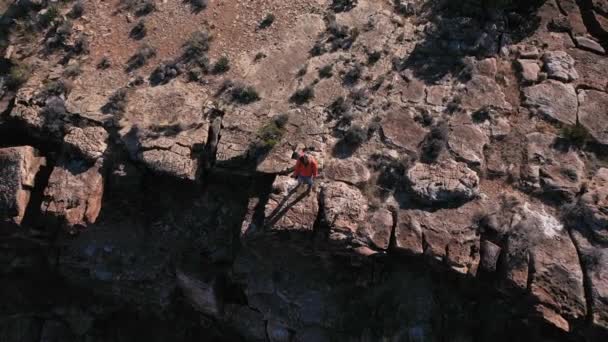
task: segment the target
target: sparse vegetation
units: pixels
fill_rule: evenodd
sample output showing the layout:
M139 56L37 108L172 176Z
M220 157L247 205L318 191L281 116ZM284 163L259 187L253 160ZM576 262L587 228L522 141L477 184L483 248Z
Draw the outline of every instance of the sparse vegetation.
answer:
M363 127L359 125L352 125L347 131L344 137L343 141L352 147L356 147L362 144L367 140L368 136L368 131Z
M151 85L165 84L176 77L181 73L179 67L176 62L172 61L166 61L159 64L151 74L149 78Z
M111 114L117 116L119 116L123 114L126 108L128 99L128 93L126 88L120 88L110 96L107 103L102 107L102 112L106 114Z
M85 7L83 1L79 0L80 1L76 1L73 5L72 8L68 14L69 18L75 19L79 18L83 15L85 11Z
M73 63L75 64L68 65L68 66L64 68L63 75L67 77L72 78L76 77L82 73L81 68L79 64L77 63Z
M404 16L411 15L415 13L414 5L411 2L402 0L393 0L393 3L396 14L397 13Z
M110 59L106 56L103 56L98 63L96 67L97 67L97 69L103 70L107 69L111 67L111 63Z
M142 39L146 36L147 32L144 21L140 20L131 30L129 34L129 37L133 39L138 40Z
M354 8L357 4L357 0L332 0L332 4L331 2L330 7L334 12L344 12L349 11Z
M230 64L229 60L226 56L222 56L217 60L212 69L213 74L221 74L227 72L230 68Z
M50 24L54 22L60 15L60 12L57 6L53 5L50 6L46 8L47 9L42 10L38 16L36 21L39 28L44 29L50 26Z
M7 88L14 90L18 88L28 80L30 76L31 71L28 65L22 64L16 64L11 66L8 77L7 82Z
M63 47L70 36L72 32L72 23L69 21L64 21L59 25L55 27L54 32L49 34L45 42L45 46L48 51L50 51L60 47Z
M269 13L262 19L258 25L258 28L261 29L265 29L269 27L273 24L275 20L275 16L271 13Z
M309 52L312 57L314 57L322 55L327 52L323 43L321 42L316 42Z
M71 50L71 52L77 55L89 54L89 43L85 35L84 34L80 34L75 40L74 44Z
M432 127L430 131L427 135L422 145L421 152L421 161L428 163L434 163L438 158L443 150L445 149L448 138L448 129L447 124L441 123L437 125Z
M296 75L296 77L300 78L307 74L308 65L304 65L303 67L299 69Z
M292 96L290 97L289 101L298 105L302 105L314 98L314 89L310 86L308 86L301 89L296 90Z
M70 82L64 80L58 79L60 80L53 81L46 83L40 95L44 100L53 96L64 96L68 94L71 90L72 86Z
M573 145L580 147L583 147L588 140L589 140L590 136L587 130L583 126L579 124L574 124L576 125L571 125L563 127L560 131L560 136L565 139Z
M263 126L258 132L257 137L259 141L257 147L260 148L266 149L274 147L275 145L279 143L285 131L285 127L288 121L288 116L285 114L281 114L274 117L271 122Z
M320 69L319 70L319 77L322 78L331 78L333 75L333 65L331 64L327 64L329 65L326 65Z
M132 57L127 61L127 65L125 69L128 72L132 71L136 69L140 68L146 64L148 60L156 56L156 50L152 47L148 45L142 45Z
M357 83L359 80L361 76L363 67L359 64L355 64L349 69L343 77L343 81L344 85L351 86Z
M46 119L53 119L61 117L67 115L67 111L65 105L64 100L57 96L50 96L45 102L45 104L41 112L42 116Z
M258 101L260 98L257 92L253 87L240 85L232 85L230 91L230 97L233 102L244 105L252 103Z
M373 65L379 61L382 56L382 52L380 51L375 50L367 53L368 59L367 61L368 65Z
M267 57L265 53L261 52L259 52L255 55L254 60L254 62L257 62L262 59Z
M190 5L195 12L199 12L207 8L208 4L208 0L186 0Z
M147 15L156 10L156 5L154 0L121 0L121 5L122 9L130 11L134 13L138 16L143 16Z
M340 25L335 21L335 17L330 17L332 18L327 19L328 23L328 30L329 36L328 40L327 40L331 47L331 51L336 51L340 49L345 50L349 50L357 39L359 32L357 28L349 28L348 26Z
M201 60L206 60L208 66L208 59L206 55L209 49L211 40L211 36L205 31L195 31L192 35L184 45L183 50L182 58L185 62L190 63L197 63L201 67Z

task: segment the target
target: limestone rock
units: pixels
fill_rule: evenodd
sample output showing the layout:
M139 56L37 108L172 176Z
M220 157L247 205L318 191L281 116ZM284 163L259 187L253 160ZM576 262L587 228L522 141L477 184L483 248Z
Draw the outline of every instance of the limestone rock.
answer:
M548 80L544 82L524 89L525 103L531 110L544 117L550 120L559 122L565 124L572 125L576 123L576 117L578 106L578 102L576 93L574 87L571 85L552 80Z
M53 169L49 179L48 185L44 192L44 198L41 207L42 212L58 218L64 224L71 230L75 230L75 226L86 226L95 222L101 210L104 187L104 182L102 172L102 163L98 162L91 167L87 166L85 162L77 160L63 161Z
M451 127L449 135L448 144L451 151L461 160L465 162L469 165L477 166L478 167L484 164L484 146L489 143L489 139L483 131L475 125L471 123L472 124L457 124Z
M459 163L450 159L436 164L431 164L417 163L407 171L407 178L417 199L425 203L432 204L447 204L465 202L470 200L479 195L479 178L477 174L463 163Z
M567 53L563 51L550 51L543 55L544 68L550 78L556 79L565 82L569 82L577 79L579 76L574 66L576 61Z
M462 99L461 103L464 108L475 111L483 107L492 107L504 109L510 109L512 108L511 104L507 101L503 91L493 78L477 74L474 74L461 91L460 95Z
M195 87L177 81L173 81L166 85L136 89L129 99L128 105L121 123L121 138L132 155L154 171L185 179L195 180L200 172L199 167L205 157L203 152L209 134L209 124L202 114L203 97Z
M603 243L608 243L608 168L600 168L588 185L588 191L580 197L578 205L583 221L591 233L592 237L596 240Z
M67 134L64 138L64 143L71 149L72 149L81 156L90 161L94 161L103 156L107 148L107 142L109 135L104 128L96 126L82 128L78 127L72 127L67 130Z
M517 60L517 65L520 71L521 79L526 83L532 83L536 82L539 78L539 74L541 70L540 67L536 61L521 59L519 60Z
M324 217L330 225L330 240L337 242L347 242L351 240L361 225L365 222L367 211L367 200L358 189L341 182L333 182L326 185L322 191Z
M45 165L46 161L45 158L40 156L37 150L29 146L2 148L0 150L0 217L5 220L20 224L24 216L30 197L30 192L35 185L35 178L41 166Z
M580 48L584 49L601 54L605 54L606 52L605 50L599 43L592 39L588 37L582 36L578 36L574 39L575 41L577 46Z
M378 210L368 214L368 216L364 223L360 226L357 234L363 241L371 246L371 247L383 250L387 250L388 249L393 227L393 213L385 208L382 208Z
M592 90L581 90L578 96L580 105L578 115L579 122L597 142L604 145L608 145L608 117L606 114L608 111L608 93Z
M524 168L523 174L525 186L534 191L542 192L554 198L561 198L569 201L573 199L580 189L584 175L584 164L575 151L561 151L553 148L558 136L549 134L537 133L532 133L527 136L527 159L528 163Z
M366 165L360 159L349 158L351 159L335 159L330 162L324 170L324 174L329 178L337 181L341 181L355 185L367 182L371 176L370 172Z

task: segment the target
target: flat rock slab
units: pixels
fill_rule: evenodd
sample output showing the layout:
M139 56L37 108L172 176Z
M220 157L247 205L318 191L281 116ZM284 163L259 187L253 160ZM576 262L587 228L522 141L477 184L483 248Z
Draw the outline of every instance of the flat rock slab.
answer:
M426 130L419 125L408 111L402 111L398 112L389 112L381 121L383 135L388 142L392 144L405 149L411 152L417 151L419 145L424 139L426 135Z
M278 176L273 185L272 192L265 208L265 228L273 232L287 231L292 232L312 232L316 221L319 209L318 199L318 195L316 191L306 192L306 185L301 185L298 189L296 180L286 176Z
M481 108L490 106L496 108L504 109L508 110L512 108L511 104L507 101L504 93L502 89L493 78L477 74L474 74L460 93L462 99L461 104L463 108L473 111L475 111Z
M535 112L539 115L551 121L556 121L563 124L572 125L576 123L578 104L577 96L574 87L570 84L566 84L552 80L546 80L545 82L524 89L525 105Z
M578 115L579 122L597 142L604 145L608 145L608 93L592 90L583 90L579 92L578 98L580 105Z
M0 149L0 215L1 219L20 224L24 216L26 208L29 202L31 189L35 186L35 178L41 166L45 165L46 161L45 158L40 156L37 150L29 146L22 146L20 147L12 147Z
M520 72L521 79L526 83L533 83L538 81L539 75L541 69L537 62L534 60L519 59L517 62L517 66Z
M608 75L608 58L598 58L598 54L580 49L571 49L567 52L576 60L576 68L579 74L579 78L576 82L576 84L602 91L608 91L608 78L604 77L597 77L600 75Z
M417 163L407 171L407 178L410 184L411 188L417 199L424 203L431 204L450 204L464 202L468 201L479 195L479 178L476 172L470 169L463 163L458 163L451 159L434 164Z
M209 123L203 116L202 108L206 98L196 87L176 81L172 81L167 85L137 89L130 95L127 109L121 122L121 138L133 156L154 171L185 179L194 180L197 176L204 148L207 142L209 130Z
M330 240L337 242L349 242L354 236L367 217L367 208L368 210L367 200L363 195L359 189L342 182L332 182L324 186L322 190L323 208L325 218L330 225Z
M462 161L466 162L468 165L479 166L484 164L484 146L489 143L489 139L485 133L478 127L472 123L468 124L457 123L454 125L450 125L450 130L448 142L449 149Z
M387 250L389 246L392 231L394 222L392 212L385 208L381 208L373 212L368 213L367 218L363 224L359 228L357 234L364 244L366 244L370 247L382 250Z
M368 168L360 159L351 158L349 159L333 159L324 169L324 174L329 178L338 181L340 181L355 185L367 182L370 178L371 174Z
M101 210L104 187L104 180L101 172L102 166L100 161L91 167L87 166L85 162L77 160L70 161L62 161L53 170L49 179L48 185L44 192L44 198L41 207L42 212L57 218L72 232L76 226L84 227L95 222Z

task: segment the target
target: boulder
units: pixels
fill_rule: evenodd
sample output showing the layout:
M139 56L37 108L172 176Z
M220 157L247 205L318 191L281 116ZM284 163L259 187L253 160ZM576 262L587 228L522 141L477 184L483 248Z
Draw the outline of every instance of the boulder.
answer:
M541 69L537 62L533 60L519 59L517 62L517 66L520 72L521 79L526 83L535 83L539 78L539 74Z
M35 179L40 167L45 165L46 161L45 158L40 156L37 150L29 146L2 148L0 150L0 217L4 220L10 221L19 225L23 219L30 198L30 194L35 185Z
M562 199L568 201L573 200L576 195L580 190L584 175L585 167L583 162L579 157L576 151L572 150L563 151L559 150L554 147L558 137L551 134L535 133L531 133L526 136L527 144L527 165L524 166L522 171L524 187L539 194L543 193L554 199Z
M406 84L401 91L401 97L403 102L408 102L419 103L424 101L425 95L425 86L423 82L412 75L412 73L408 71L404 71Z
M581 196L577 205L581 215L582 222L584 222L591 235L596 242L608 243L608 168L600 168L597 172L587 186L588 191Z
M576 123L578 104L577 96L574 87L570 84L566 84L552 80L547 80L544 82L524 89L525 105L529 107L535 113L551 121L556 121L563 124L572 125Z
M350 242L354 237L359 228L365 221L367 217L367 208L368 210L367 200L358 189L341 182L332 182L324 186L322 190L322 209L326 220L330 226L330 240L337 242Z
M367 167L360 159L351 158L349 159L333 159L325 168L323 172L325 176L331 179L344 182L355 185L367 182L372 175Z
M569 82L577 79L579 76L574 66L576 61L567 53L563 51L551 51L545 53L542 58L544 63L544 69L547 73L549 78L557 79L557 80L565 82Z
M176 177L191 180L195 180L200 172L199 168L204 158L204 146L206 145L209 131L209 124L202 112L202 106L205 98L197 88L191 85L173 81L166 85L153 87L137 88L133 93L129 95L128 104L120 124L120 136L132 156L154 171Z
M501 251L501 247L487 240L481 241L480 252L480 265L481 269L487 272L494 272L497 270L497 266Z
M481 167L484 163L484 146L490 142L485 133L477 126L471 123L467 124L458 124L450 125L450 130L448 142L449 149L456 155L458 159L473 167Z
M103 156L107 148L107 142L109 135L104 128L97 126L84 127L86 128L72 127L67 129L67 133L64 137L64 144L70 149L76 152L80 156L90 161L94 161Z
M470 169L463 163L459 163L450 159L434 164L417 163L407 171L407 178L410 184L412 190L417 199L424 203L432 205L444 205L465 202L470 200L479 195L479 178L476 172Z
M543 316L552 323L562 322L556 326L569 331L569 322L575 321L584 317L586 312L586 304L583 285L583 274L578 257L577 251L566 229L552 214L548 213L544 206L525 202L502 208L499 212L502 217L498 220L503 227L499 229L506 235L501 268L504 272L503 276L507 284L528 292L539 303L543 305Z
M591 51L600 54L605 54L606 52L604 48L596 41L588 37L584 36L578 36L574 38L574 39L576 43L577 47Z
M581 90L578 95L579 103L578 119L580 123L599 144L608 145L608 115L606 115L608 111L608 93L592 90Z
M387 209L382 208L372 212L368 213L367 218L360 226L357 232L357 235L362 242L373 248L383 250L387 250L389 246L391 235L393 228L393 213Z
M480 260L480 243L475 220L476 216L483 206L479 201L468 203L456 209L443 209L433 212L429 212L421 210L401 210L398 215L398 222L395 232L396 250L415 255L423 253L445 265L458 273L476 275Z
M67 161L63 160L54 168L50 176L41 207L42 212L59 219L62 223L66 225L70 231L74 230L76 226L84 227L95 222L101 210L104 187L104 178L102 174L102 165L101 161L96 162L93 166L88 166L84 161L76 160Z

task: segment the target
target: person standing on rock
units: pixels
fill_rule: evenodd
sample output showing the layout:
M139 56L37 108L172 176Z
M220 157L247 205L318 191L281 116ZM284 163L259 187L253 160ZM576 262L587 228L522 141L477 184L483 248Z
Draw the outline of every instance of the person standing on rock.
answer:
M304 184L308 185L307 192L310 192L312 188L314 182L314 178L318 177L318 164L316 159L312 156L308 154L304 151L300 152L302 153L294 152L291 158L297 160L294 173L292 177L298 179L298 184L296 190L300 185Z

